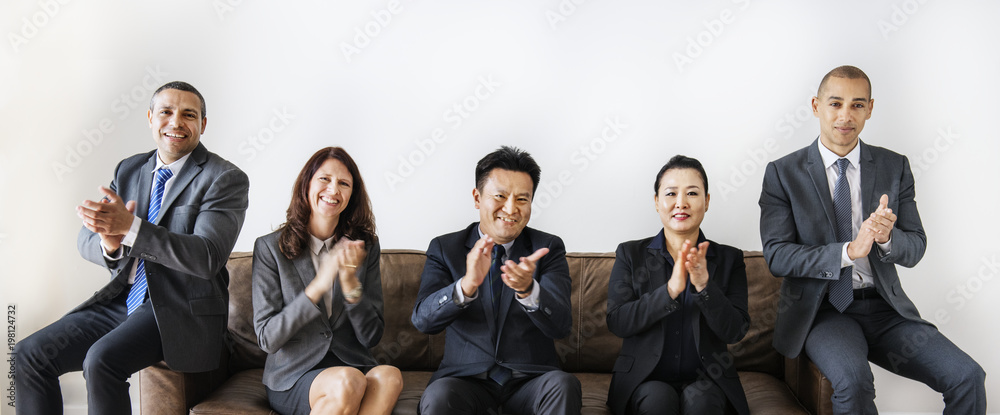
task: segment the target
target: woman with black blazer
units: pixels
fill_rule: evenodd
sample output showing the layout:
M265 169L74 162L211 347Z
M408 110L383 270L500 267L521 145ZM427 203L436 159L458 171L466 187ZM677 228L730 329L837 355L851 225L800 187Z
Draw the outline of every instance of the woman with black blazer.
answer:
M357 166L351 157L340 147L327 147L314 154L301 171L295 183L286 221L277 231L257 239L254 249L253 274L254 324L260 347L268 353L263 378L270 405L282 414L387 414L392 411L402 387L401 372L393 366L379 365L368 350L380 341L384 328L383 305L379 263L380 251L370 202Z
M698 160L678 155L661 168L654 183L654 204L662 223L662 229L655 237L619 244L609 283L607 323L609 330L625 340L614 366L608 402L614 414L722 414L733 410L742 415L749 413L747 401L727 346L742 339L749 327L746 273L741 250L707 240L699 228L709 205L708 180L704 169Z

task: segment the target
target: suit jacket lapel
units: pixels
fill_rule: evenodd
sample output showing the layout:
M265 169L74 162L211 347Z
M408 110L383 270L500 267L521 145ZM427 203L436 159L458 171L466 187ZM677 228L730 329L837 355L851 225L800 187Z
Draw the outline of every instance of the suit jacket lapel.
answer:
M148 216L151 190L153 177L151 173L156 165L156 152L154 151L149 159L141 167L137 177L139 181L138 185L138 195L134 195L134 200L136 200L136 206L135 215L145 220ZM120 195L125 200L129 200L128 195Z
M817 193L821 206L825 213L829 224L828 230L835 240L835 232L836 228L835 215L833 211L833 203L824 164L821 157L817 146L820 145L817 138L807 151L807 158L806 167Z
M484 286L490 283L488 274L477 291L479 306L483 309L490 333L496 333L496 317L493 311L491 301L488 297L488 293ZM479 222L473 224L469 229L466 241L466 253L472 250L479 238L478 230L479 228ZM463 276L457 276L459 281Z
M300 291L304 291L305 287L308 286L315 277L316 272L312 262L311 253L308 249L302 254L293 260L294 267L302 284ZM326 314L325 301L320 301L319 307L325 317ZM325 318L320 320L326 320Z
M207 151L203 145L199 143L181 170L174 179L174 181L171 185L171 191L164 195L161 203L160 214L156 221L157 225L166 214L162 214L167 210L178 196L202 170L202 165L207 159Z
M874 161L870 151L867 145L859 141L861 147L859 165L861 181L862 213L862 219L866 218L878 207L880 195L875 195L875 177L877 177L877 165Z
M522 232L514 242L508 255L508 259L518 262L519 258L528 256L533 252L529 239L526 234L526 230ZM505 286L501 294L500 306L498 323L501 331L502 331L508 313L512 304L515 300L514 298L515 294L513 289ZM498 338L500 333L498 330Z

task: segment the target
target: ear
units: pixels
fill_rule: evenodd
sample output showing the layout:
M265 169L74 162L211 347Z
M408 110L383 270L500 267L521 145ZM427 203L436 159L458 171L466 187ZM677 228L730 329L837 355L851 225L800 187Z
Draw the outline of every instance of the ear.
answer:
M653 198L654 206L655 211L659 212L660 211L658 201L658 194L655 194Z
M148 110L147 111L147 118L149 127L151 128L153 127L152 118L152 110L150 109Z
M474 200L474 206L476 210L480 209L480 196L481 196L479 191L478 188L474 188L472 192Z
M870 119L870 117L871 117L874 105L874 99L870 99L869 102L868 112L866 118L866 120Z
M818 118L819 116L818 106L819 104L819 98L815 96L811 98L811 106L814 116Z
M706 194L705 197L705 212L707 212L709 207L711 196L711 194Z
M204 134L207 124L207 117L203 117L202 119L201 126L201 134Z

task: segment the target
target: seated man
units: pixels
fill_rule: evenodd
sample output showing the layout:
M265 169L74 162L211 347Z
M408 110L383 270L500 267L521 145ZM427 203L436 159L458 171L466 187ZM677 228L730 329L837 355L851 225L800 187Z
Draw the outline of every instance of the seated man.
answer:
M580 381L574 376L560 370L553 339L566 337L571 331L570 279L563 241L558 237L526 227L530 217L532 197L539 183L540 169L529 153L505 146L480 160L476 169L476 187L472 193L481 221L463 230L438 237L431 241L412 320L418 330L431 335L447 329L444 357L438 371L434 373L420 401L420 410L423 415L492 413L502 409L503 413L534 414L579 414L582 405Z
M16 353L17 411L22 414L62 414L63 408L58 376L73 371L83 371L87 387L89 414L130 414L129 375L163 360L171 369L188 373L215 370L222 355L227 323L228 297L228 273L225 266L241 228L248 204L249 179L239 168L206 149L199 139L207 124L205 100L193 86L183 82L171 82L154 91L147 116L157 150L129 157L118 164L110 188L99 188L105 197L99 201L86 201L76 209L83 222L77 243L81 256L109 270L113 280L75 310L18 343ZM51 347L57 338L61 347Z
M773 275L782 277L781 298L774 334L774 346L781 354L793 358L803 351L832 383L834 414L876 414L875 390L869 361L899 375L924 383L944 395L945 414L980 415L986 412L985 372L973 359L922 318L901 287L895 264L913 268L925 253L926 238L916 206L914 181L906 156L860 141L859 136L873 109L869 76L854 66L841 66L829 72L822 80L811 105L820 125L819 138L809 145L767 165L760 200L760 227L764 256Z

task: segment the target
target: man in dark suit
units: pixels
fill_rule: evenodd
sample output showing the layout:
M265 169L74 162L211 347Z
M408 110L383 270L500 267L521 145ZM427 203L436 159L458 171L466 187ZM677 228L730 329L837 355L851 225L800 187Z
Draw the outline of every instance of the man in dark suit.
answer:
M572 327L570 301L571 282L562 239L526 226L530 218L532 198L539 182L540 168L527 152L505 146L481 159L476 167L476 187L472 192L481 220L460 231L438 237L431 241L412 320L418 330L431 334L447 329L444 357L438 371L434 373L420 401L420 410L423 415L449 414L498 413L539 414L578 414L582 405L581 386L576 377L560 370L553 339L567 337Z
M865 72L849 65L834 69L824 77L811 105L821 127L818 141L767 165L760 200L761 213L760 228L765 258L773 275L783 278L773 346L785 356L795 357L803 350L833 384L833 412L840 414L877 414L870 361L890 371L924 383L944 395L946 414L984 414L986 409L985 374L981 367L922 317L902 289L895 266L914 267L924 254L926 241L914 198L914 181L906 156L860 142L859 135L872 111L871 84Z
M16 353L16 381L18 414L62 414L62 400L58 376L68 372L82 370L87 381L89 414L129 414L131 409L127 380L131 374L162 360L175 371L196 372L216 369L223 349L228 309L228 275L225 266L243 223L248 203L249 179L239 168L207 150L199 141L206 124L204 97L192 86L183 82L170 82L154 92L147 116L157 150L133 156L118 163L110 188L99 188L105 197L99 201L86 201L76 209L83 222L77 245L82 257L110 270L112 281L67 315L18 343Z

